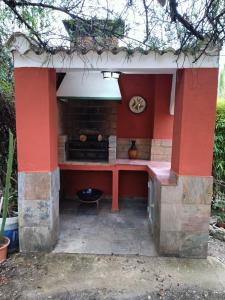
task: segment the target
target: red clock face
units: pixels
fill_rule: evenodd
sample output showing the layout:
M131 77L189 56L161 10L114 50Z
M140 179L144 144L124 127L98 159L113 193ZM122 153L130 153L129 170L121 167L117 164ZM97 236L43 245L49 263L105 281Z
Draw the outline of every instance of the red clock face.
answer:
M145 99L140 96L134 96L130 99L129 103L129 107L132 112L138 114L138 113L142 113L146 108L146 103Z

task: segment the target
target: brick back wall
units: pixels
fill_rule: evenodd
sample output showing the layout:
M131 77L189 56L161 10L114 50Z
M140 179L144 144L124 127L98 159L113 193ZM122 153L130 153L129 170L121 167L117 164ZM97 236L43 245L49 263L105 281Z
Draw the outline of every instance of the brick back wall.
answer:
M73 136L75 137L83 133L93 132L99 133L103 135L103 136L116 135L117 113L117 102L112 101L96 100L69 100L66 105L66 109L64 112L64 116L62 122L68 136Z

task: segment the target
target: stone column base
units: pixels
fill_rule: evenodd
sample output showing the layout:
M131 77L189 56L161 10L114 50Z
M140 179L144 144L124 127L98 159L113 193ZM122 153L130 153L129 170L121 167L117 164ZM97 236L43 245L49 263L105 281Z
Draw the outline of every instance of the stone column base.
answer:
M177 186L161 186L159 182L155 179L155 202L153 232L159 254L164 255L168 255L182 257L207 258L209 227L209 221L211 206L211 201L213 181L213 177L203 177L179 176L177 179Z
M19 201L18 205L19 213L19 230L20 252L26 252L51 251L54 247L57 241L59 228L59 189L60 185L59 174L59 168L51 172L19 172L18 175Z

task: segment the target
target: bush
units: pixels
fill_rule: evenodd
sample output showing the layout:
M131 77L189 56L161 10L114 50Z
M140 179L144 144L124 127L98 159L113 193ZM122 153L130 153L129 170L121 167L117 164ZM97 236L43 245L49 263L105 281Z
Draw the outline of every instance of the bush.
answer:
M217 113L216 118L215 137L214 144L213 165L213 175L216 180L221 180L225 181L225 100L223 99L222 101L222 99L217 102Z

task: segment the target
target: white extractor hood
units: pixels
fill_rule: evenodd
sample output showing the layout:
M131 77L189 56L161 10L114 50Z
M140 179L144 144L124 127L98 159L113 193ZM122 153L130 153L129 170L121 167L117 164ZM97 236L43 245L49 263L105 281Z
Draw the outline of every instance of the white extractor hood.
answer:
M103 79L103 74L99 71L70 71L72 72L67 72L57 92L57 97L70 97L76 99L82 99L86 100L90 99L101 100L121 100L121 95L118 80L114 79Z

